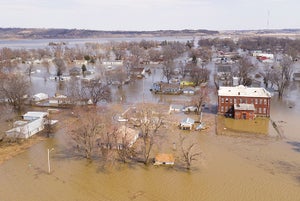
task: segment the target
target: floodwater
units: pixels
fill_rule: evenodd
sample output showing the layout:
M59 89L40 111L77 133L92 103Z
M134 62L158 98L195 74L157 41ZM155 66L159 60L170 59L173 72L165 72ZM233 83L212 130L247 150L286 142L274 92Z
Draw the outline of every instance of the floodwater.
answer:
M105 166L99 161L90 162L71 153L72 147L68 138L63 130L59 130L53 137L33 146L24 152L0 165L0 201L32 201L36 200L43 201L92 201L97 200L102 201L124 201L129 200L148 201L197 201L201 200L210 201L257 201L300 201L300 137L299 130L300 110L299 97L300 83L294 83L284 100L280 101L274 96L272 100L271 119L279 125L284 134L284 138L262 135L221 136L215 135L215 126L214 122L206 132L183 133L189 136L191 141L198 143L202 153L200 158L192 164L193 170L189 171L176 167L172 168L166 167L155 167L151 165L147 167L141 164L116 164L112 166ZM174 96L156 96L149 92L150 85L161 78L159 70L145 79L137 80L121 89L114 88L115 99L126 91L126 103L135 103L143 100L160 103L169 103ZM156 148L155 152L163 151L175 154L172 144L178 136L176 132L164 132L163 148ZM36 91L43 88L46 93L55 89L54 81L44 81L43 77L33 76L31 81L39 86ZM50 152L51 172L48 175L47 156L47 149L55 148ZM215 115L211 113L203 113L203 119L215 120ZM177 96L176 99L187 100L187 96ZM214 105L215 100L211 100Z
M254 200L271 201L277 200L296 201L300 199L300 156L299 145L266 138L235 138L210 134L201 134L197 133L191 134L192 139L199 143L202 152L201 159L194 162L192 171L187 172L178 168L158 167L151 166L147 167L140 164L124 165L119 165L104 168L99 161L89 162L81 158L76 157L69 153L69 146L63 133L57 133L54 138L48 140L33 146L27 151L4 163L0 167L0 199L6 201L20 200L25 201L39 200L50 201L73 200L139 200L143 201L152 200L194 200L223 201L241 200L250 201ZM51 169L51 174L47 174L47 148L56 148L50 153Z
M206 133L197 132L189 134L192 141L199 143L202 154L200 158L192 164L193 169L189 172L177 167L172 168L164 167L145 166L140 164L105 166L99 161L89 162L84 159L72 154L70 142L63 131L56 133L54 137L33 146L23 153L11 159L0 165L0 200L9 201L21 200L25 201L40 200L47 201L76 200L80 201L91 200L138 200L142 201L157 200L191 201L195 200L216 201L222 200L227 201L239 200L250 201L256 200L269 201L295 201L300 200L300 137L298 131L300 127L296 124L299 122L299 106L296 101L288 99L282 102L274 98L272 102L272 119L280 124L284 132L284 139L268 136L219 136L215 135L214 123ZM173 153L172 143L178 134L171 132L166 132L163 151ZM138 80L133 83L131 89L133 94L144 89L151 78L144 80ZM151 100L159 102L168 101L152 95L147 88L144 96L147 101ZM47 159L47 148L54 148L54 151L50 152L51 174L48 174ZM203 119L214 119L214 114L204 113ZM135 99L129 95L127 101L131 102ZM143 96L141 92L140 96L137 101L141 101Z

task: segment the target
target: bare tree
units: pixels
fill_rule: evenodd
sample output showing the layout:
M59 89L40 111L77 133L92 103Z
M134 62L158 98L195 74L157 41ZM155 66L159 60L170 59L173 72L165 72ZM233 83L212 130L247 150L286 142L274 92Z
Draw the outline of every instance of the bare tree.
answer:
M156 62L160 61L162 53L161 52L161 51L154 49L151 48L148 52L149 58L150 60Z
M27 70L28 75L30 78L31 80L31 74L33 73L34 69L34 67L33 62L31 62L28 67Z
M205 65L201 65L201 67L195 66L197 67L192 68L191 73L190 71L190 75L192 79L192 80L195 84L197 86L202 83L204 83L208 81L209 77L209 72L205 67Z
M68 132L67 132L76 144L79 151L83 153L85 158L90 159L91 159L92 155L95 150L96 146L96 142L98 138L101 138L101 136L105 130L105 123L106 123L105 119L95 107L88 109L90 108L84 107L86 108L77 108L74 112L77 116L76 120L70 124L68 128Z
M137 109L132 119L132 123L140 128L143 143L142 144L141 151L142 149L143 162L146 166L149 162L149 158L154 144L155 144L155 140L157 133L158 130L162 124L162 120L163 118L161 113L152 109L156 107L155 106L151 104L142 104L137 106Z
M64 60L60 58L55 58L53 61L54 65L55 64L57 72L56 71L56 75L59 77L62 76L62 75L66 68Z
M259 74L263 77L263 81L266 89L267 88L269 87L269 82L271 81L272 69L274 67L270 67L269 65L264 65L263 68L263 72L262 70Z
M192 162L197 160L197 159L201 154L201 152L197 150L196 151L197 143L195 143L185 142L187 141L187 137L183 137L182 135L179 135L179 140L181 152L181 158L182 160L185 164L187 170L190 170L192 163Z
M94 105L96 105L99 101L103 100L107 101L107 102L111 100L111 92L109 86L101 81L100 79L94 79L96 80L92 80L89 82L84 84L82 87L83 96L91 100Z
M177 42L171 43L171 42L166 45L162 46L162 53L164 61L167 62L172 61L183 53L185 49L185 45Z
M271 82L277 87L278 91L278 98L281 99L282 99L284 92L288 87L290 82L293 71L293 62L290 57L286 56L284 56L280 62L279 65L275 66L274 67L271 73Z
M10 74L6 75L0 76L0 95L5 101L6 99L8 103L14 107L14 109L20 112L24 106L25 96L28 95L29 89L29 82L27 78L19 74Z
M171 79L174 74L174 65L173 61L166 61L168 62L164 62L162 74L164 75L162 76L166 78L168 83L169 83Z
M129 61L131 65L131 67L136 68L134 67L139 67L140 65L140 61L144 58L146 54L145 55L145 51L144 49L139 47L138 44L134 44L130 49L131 56Z
M118 157L121 162L125 163L129 160L127 159L131 159L136 156L136 151L134 147L132 145L130 141L130 132L134 132L133 129L129 128L126 125L121 127L115 132L114 133L114 137L115 143L118 147L117 148L117 153Z
M248 58L244 57L240 59L236 66L237 67L236 72L236 74L239 78L239 84L241 84L245 86L248 86L252 84L252 81L249 76L252 71L254 70L254 68L252 64Z
M195 106L196 108L197 106L197 110L199 114L201 113L202 105L209 100L208 93L208 89L206 85L205 87L201 87L200 89L196 91L194 96L193 96L191 100L191 104Z

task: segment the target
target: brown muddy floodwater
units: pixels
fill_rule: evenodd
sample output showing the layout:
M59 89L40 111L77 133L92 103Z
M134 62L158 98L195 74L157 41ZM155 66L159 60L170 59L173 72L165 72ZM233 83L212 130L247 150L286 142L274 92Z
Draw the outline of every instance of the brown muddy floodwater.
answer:
M275 138L261 137L239 137L215 136L213 127L204 134L197 132L189 133L193 141L198 141L202 152L201 159L193 163L193 170L189 172L176 168L145 166L140 164L128 165L117 165L105 168L97 161L90 163L83 159L72 156L64 133L57 133L54 138L42 142L33 146L25 152L0 165L0 201L59 201L114 200L118 201L135 200L145 201L149 200L162 201L202 200L209 201L232 201L236 200L251 201L255 200L268 201L296 201L300 200L300 154L299 145L294 141L279 140ZM47 149L52 147L56 149L50 153L51 168L52 172L48 175L47 158ZM172 151L172 139L172 133L167 136L165 150ZM212 116L204 115L208 118L215 118Z
M209 130L201 132L184 133L191 136L193 141L198 143L202 153L201 158L193 163L193 169L189 172L178 168L158 167L151 166L147 167L141 164L125 165L116 165L109 167L103 167L99 161L89 162L84 159L72 155L68 141L63 131L56 133L54 137L33 146L26 151L0 165L0 201L128 201L132 200L141 201L226 201L300 201L300 104L296 102L299 98L300 83L294 85L291 93L287 95L285 101L279 101L273 96L271 112L271 119L276 122L283 132L283 137L279 138L275 136L261 135L255 135L219 136L215 134L214 121L210 126ZM150 78L130 88L134 94L146 91L145 96L147 100L151 99L160 102L168 102L148 93L149 88L145 89L145 83L147 86L154 81ZM172 142L177 133L166 132L163 152L172 152ZM47 154L47 148L55 148L50 154L51 168L52 172L48 175ZM214 114L205 113L203 119L215 119ZM138 98L128 96L128 101ZM142 96L138 96L140 101Z

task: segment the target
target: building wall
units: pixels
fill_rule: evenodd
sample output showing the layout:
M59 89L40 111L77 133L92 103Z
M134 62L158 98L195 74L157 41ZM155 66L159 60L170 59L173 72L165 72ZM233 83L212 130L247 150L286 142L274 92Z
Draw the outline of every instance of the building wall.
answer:
M254 111L238 110L237 109L234 113L234 118L237 119L248 119L253 120L255 116Z
M255 108L255 109L254 113L258 116L264 116L269 117L270 115L270 97L252 97L232 96L219 96L218 99L218 113L221 114L225 114L229 109L233 107L234 104L238 104L242 103L249 104L253 104Z

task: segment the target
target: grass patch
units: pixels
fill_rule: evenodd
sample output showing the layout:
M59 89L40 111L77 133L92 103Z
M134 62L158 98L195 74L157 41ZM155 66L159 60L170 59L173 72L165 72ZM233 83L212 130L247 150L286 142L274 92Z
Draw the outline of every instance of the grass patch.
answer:
M230 118L226 118L222 116L219 116L218 119L218 125L219 129L218 130L221 134L227 131L228 130L236 132L248 133L261 134L266 134L266 136L269 132L269 118L259 117L255 118L255 120L238 120Z

